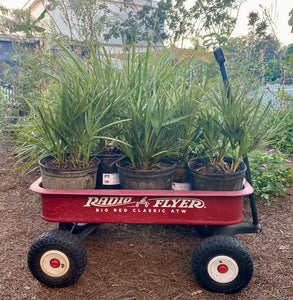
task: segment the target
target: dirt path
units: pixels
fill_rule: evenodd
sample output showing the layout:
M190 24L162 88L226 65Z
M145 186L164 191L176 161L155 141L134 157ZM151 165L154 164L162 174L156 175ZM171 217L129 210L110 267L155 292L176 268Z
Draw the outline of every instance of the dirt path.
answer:
M280 300L293 299L293 221L292 217L293 197L293 189L291 188L288 201L281 199L273 199L270 205L264 202L258 202L257 206L264 232L257 234L239 235L238 237L248 248L252 256L254 264L254 274L250 283L242 292L232 295L215 294L204 290L194 279L190 264L192 252L200 240L192 226L150 225L102 224L97 231L83 241L87 251L88 259L86 270L79 280L71 286L63 289L49 288L41 284L33 278L28 269L26 261L28 249L37 236L46 231L57 228L57 224L44 222L40 217L41 205L39 196L29 191L29 185L40 176L37 171L21 179L15 174L8 176L12 157L9 146L0 144L0 174L1 178L0 191L0 222L1 226L0 239L0 299L17 299L46 300L52 299L73 300L77 299L122 300L153 300L232 299L259 300L276 299ZM244 210L245 219L250 219L248 202L246 199Z

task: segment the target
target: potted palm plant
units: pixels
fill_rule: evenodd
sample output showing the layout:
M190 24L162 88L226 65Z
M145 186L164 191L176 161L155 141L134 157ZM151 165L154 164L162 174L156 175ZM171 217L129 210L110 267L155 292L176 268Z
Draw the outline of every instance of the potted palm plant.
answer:
M246 167L242 159L249 153L261 145L266 143L274 134L278 127L266 122L268 114L272 107L270 103L264 104L261 97L256 98L245 91L238 90L235 94L232 102L231 91L227 94L227 89L223 88L220 93L213 92L205 100L207 104L206 108L200 112L199 121L201 125L201 134L199 139L205 151L206 157L202 159L196 158L190 160L188 164L192 177L192 188L199 190L237 190L242 188Z
M151 44L149 43L144 54L137 54L135 46L133 46L129 53L125 53L122 69L122 72L125 83L130 92L125 103L125 114L132 120L124 125L121 134L121 138L125 143L121 146L126 158L118 163L118 169L120 176L120 183L122 188L127 189L171 189L172 175L176 165L170 161L165 159L170 154L176 138L173 131L175 125L179 123L182 118L174 119L172 97L173 93L181 79L177 76L178 72L175 68L172 68L172 55L167 49L153 53L151 51Z
M178 118L182 116L186 116L186 118L175 127L173 131L174 135L178 138L173 142L175 143L171 154L172 158L174 158L176 165L173 176L172 189L175 190L190 190L190 176L187 163L192 156L197 146L197 139L199 126L197 121L198 111L200 104L197 100L200 97L194 97L195 94L192 86L185 88L183 85L180 90L176 90L174 95L176 99L175 104L174 117Z
M202 102L203 94L209 87L213 81L213 76L210 72L210 68L207 63L192 56L188 58L185 58L184 65L187 67L180 73L182 84L173 91L174 117L176 119L180 118L181 120L174 128L173 133L176 138L174 146L171 155L176 162L176 166L173 177L172 189L177 190L190 190L191 188L188 162L194 155L200 151L200 145L199 138L201 129L199 120L200 112L205 109L205 104Z
M113 128L124 121L116 114L123 98L123 94L118 70L104 51L103 56L92 47L90 60L82 59L62 46L63 53L57 58L47 57L55 67L55 71L47 74L52 79L52 83L44 93L43 98L36 104L29 103L31 114L25 125L20 131L18 143L16 149L24 166L31 166L39 159L44 188L66 189L95 188L96 184L97 168L99 161L96 157L101 141L117 141L116 137L109 134L108 128ZM84 179L82 175L87 175Z

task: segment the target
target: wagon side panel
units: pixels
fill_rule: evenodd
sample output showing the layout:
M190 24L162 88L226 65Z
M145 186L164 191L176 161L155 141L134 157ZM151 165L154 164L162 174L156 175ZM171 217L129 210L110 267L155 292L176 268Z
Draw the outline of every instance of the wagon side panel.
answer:
M217 197L211 196L182 197L146 196L131 196L87 195L45 195L42 196L42 218L47 221L55 222L106 223L142 223L165 224L185 224L226 225L240 223L243 219L242 209L243 205L243 196L221 196Z

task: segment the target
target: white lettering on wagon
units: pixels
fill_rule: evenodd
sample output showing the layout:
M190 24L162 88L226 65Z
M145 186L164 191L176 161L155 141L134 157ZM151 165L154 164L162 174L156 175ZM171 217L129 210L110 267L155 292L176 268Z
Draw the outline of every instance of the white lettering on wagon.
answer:
M205 204L203 200L198 199L194 199L176 198L166 198L162 199L157 199L155 200L156 202L153 207L160 207L179 208L204 208L205 206ZM148 199L149 201L154 199Z
M166 208L177 209L175 208L181 209L186 208L190 209L195 208L200 209L206 207L204 201L200 199L190 198L191 199L185 198L162 198L156 199L144 197L138 201L134 201L131 197L88 197L88 200L84 207L92 207L90 206L99 207L113 207L117 206L138 207L143 206L147 208L153 202L153 208Z
M132 197L88 197L88 200L84 207L96 206L97 207L110 207L124 205L130 204L132 200Z

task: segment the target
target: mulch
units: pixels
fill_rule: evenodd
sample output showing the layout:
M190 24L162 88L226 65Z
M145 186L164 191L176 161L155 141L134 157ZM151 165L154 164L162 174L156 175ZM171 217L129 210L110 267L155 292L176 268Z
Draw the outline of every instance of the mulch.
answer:
M58 224L45 222L40 218L41 205L39 196L29 190L29 185L41 175L37 170L24 176L18 173L10 173L13 159L10 146L0 142L0 174L1 178L0 189L0 247L1 251L0 262L0 299L46 300L52 299L73 300L77 299L122 300L187 300L198 299L209 300L213 299L262 300L272 299L287 300L293 299L293 219L293 187L289 189L288 199L278 198L270 199L270 203L264 200L257 200L257 207L263 230L260 234L238 235L239 240L250 250L254 264L254 272L252 280L247 287L237 294L229 295L207 292L195 281L191 267L191 254L201 240L193 226L169 225L113 224L101 224L99 229L82 241L87 251L88 261L85 272L75 284L65 288L50 288L38 282L30 273L27 264L27 253L31 244L41 233L57 228ZM245 199L244 208L245 219L251 219L248 199Z

